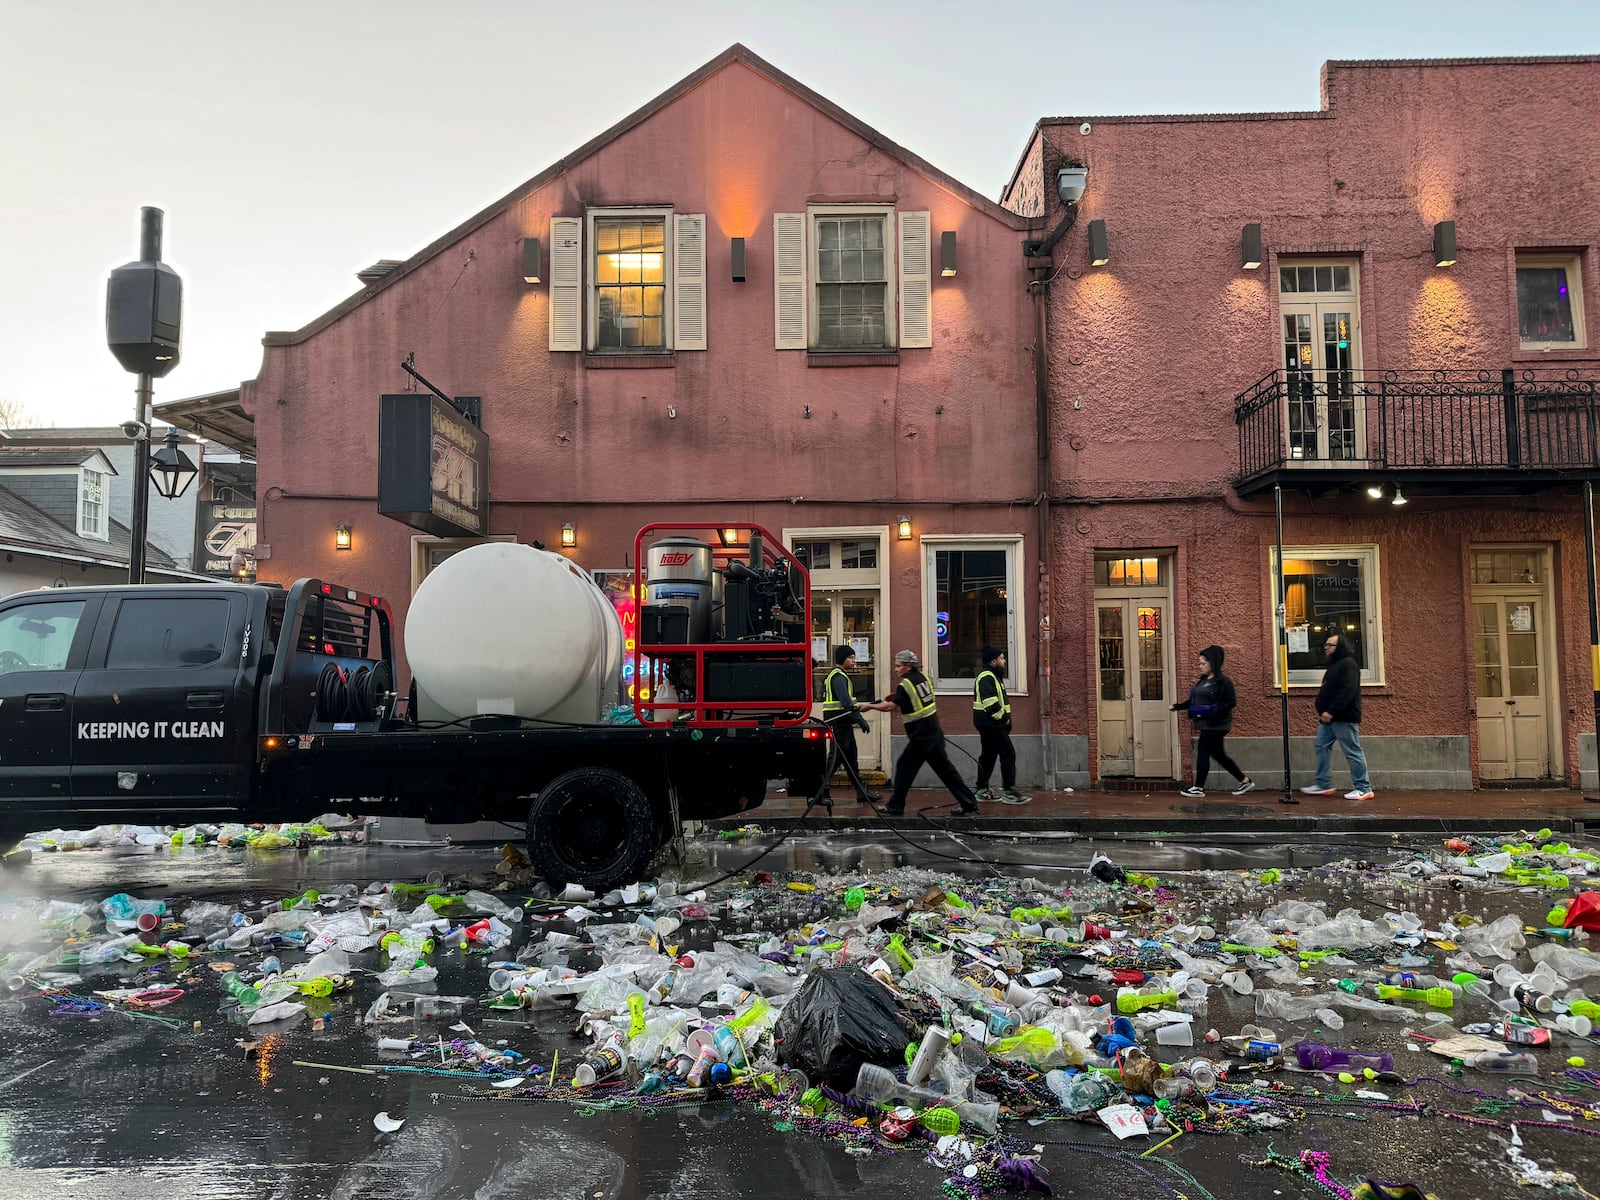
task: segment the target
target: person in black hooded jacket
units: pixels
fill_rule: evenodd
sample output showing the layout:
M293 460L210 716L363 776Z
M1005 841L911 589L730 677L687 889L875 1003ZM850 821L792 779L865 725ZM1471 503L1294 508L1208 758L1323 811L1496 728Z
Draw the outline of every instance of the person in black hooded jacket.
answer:
M1331 631L1323 643L1328 663L1316 701L1319 723L1315 744L1316 776L1312 784L1301 789L1305 794L1326 796L1338 794L1332 784L1331 753L1335 742L1342 749L1351 773L1353 788L1344 797L1349 800L1370 800L1374 796L1360 735L1360 723L1362 718L1360 666L1346 638Z
M1239 783L1233 790L1233 795L1241 795L1255 788L1254 781L1244 774L1224 749L1224 741L1232 726L1232 715L1237 702L1234 683L1222 671L1225 653L1221 647L1212 644L1199 652L1200 677L1192 688L1188 699L1172 705L1172 711L1188 711L1197 733L1196 782L1180 794L1191 797L1203 797L1212 760L1234 776Z

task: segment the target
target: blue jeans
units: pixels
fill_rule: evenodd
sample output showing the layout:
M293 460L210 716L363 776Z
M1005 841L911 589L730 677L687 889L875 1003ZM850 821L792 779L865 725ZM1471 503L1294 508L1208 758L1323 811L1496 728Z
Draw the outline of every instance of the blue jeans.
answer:
M1336 741L1343 752L1351 773L1353 789L1364 792L1372 790L1365 755L1360 742L1359 725L1355 723L1335 721L1321 724L1315 741L1316 769L1315 787L1324 788L1332 787L1331 767L1332 747Z

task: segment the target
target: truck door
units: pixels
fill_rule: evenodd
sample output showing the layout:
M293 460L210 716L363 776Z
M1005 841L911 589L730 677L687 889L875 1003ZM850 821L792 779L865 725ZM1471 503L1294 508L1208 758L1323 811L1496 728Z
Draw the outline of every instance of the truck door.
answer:
M197 594L152 589L139 596L110 596L78 685L73 711L74 741L72 776L76 807L101 813L166 811L199 813L240 806L248 792L253 728L252 693L247 668L262 631L248 628L248 594L207 591Z
M0 609L0 825L15 827L15 808L42 809L64 805L70 795L70 725L72 700L101 601L95 594L71 599L69 592L49 591L17 598Z

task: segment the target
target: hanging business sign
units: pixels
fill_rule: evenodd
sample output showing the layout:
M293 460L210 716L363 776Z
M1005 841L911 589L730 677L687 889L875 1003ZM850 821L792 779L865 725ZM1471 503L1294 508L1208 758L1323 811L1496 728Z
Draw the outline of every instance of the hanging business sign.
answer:
M254 503L243 503L237 500L231 501L202 502L200 506L195 557L199 572L220 577L232 577L232 555L238 551L249 551L257 545L256 526L257 513Z
M378 511L423 532L444 537L482 537L488 532L488 436L443 399L427 392L380 396Z

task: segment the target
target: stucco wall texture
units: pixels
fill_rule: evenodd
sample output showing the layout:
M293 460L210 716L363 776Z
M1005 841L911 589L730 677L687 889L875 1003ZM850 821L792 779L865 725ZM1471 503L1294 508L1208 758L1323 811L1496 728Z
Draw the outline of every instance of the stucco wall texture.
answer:
M1053 172L1069 159L1091 168L1078 222L1056 250L1049 302L1054 484L1061 520L1055 531L1057 728L1094 734L1091 564L1096 549L1174 549L1179 685L1186 688L1195 651L1213 640L1224 646L1241 695L1237 733L1262 736L1278 732L1268 574L1273 532L1271 498L1241 503L1231 489L1240 466L1234 398L1281 363L1277 264L1282 258L1354 260L1359 270L1359 368L1368 371L1567 369L1595 378L1600 238L1600 59L1329 64L1323 112L1229 117L1113 118L1064 118L1042 123L1048 224L1060 219ZM1402 509L1355 495L1286 495L1285 544L1378 544L1386 685L1364 691L1367 736L1473 733L1476 698L1470 632L1468 545L1537 542L1552 547L1559 651L1554 672L1563 730L1556 769L1577 780L1576 735L1595 726L1590 688L1583 532L1578 489L1562 485L1530 495L1420 496ZM1528 353L1520 350L1515 269L1517 251L1548 249L1577 254L1588 296L1585 349ZM1241 269L1240 233L1247 222L1262 222L1267 258L1259 271ZM1434 266L1432 224L1455 220L1460 254L1453 268ZM1090 219L1106 220L1111 262L1089 266L1084 231ZM1309 691L1295 701L1294 734L1314 733ZM1005 202L1033 193L1015 180Z
M564 521L579 530L575 559L588 568L621 567L641 524L665 520L754 521L774 529L893 524L910 514L917 532L1014 534L1035 529L1034 380L1020 221L851 129L756 68L735 60L664 103L623 133L472 222L333 319L318 320L299 334L270 334L261 374L241 394L256 423L260 463L261 539L274 548L261 577L331 576L387 596L402 615L411 591L411 529L376 514L378 396L409 388L399 363L414 352L417 370L452 395L480 395L490 437L491 532L557 546ZM946 279L932 266L933 347L900 350L897 366L809 367L807 352L774 350L773 216L819 203L874 203L930 213L934 257L942 231L956 231L960 272ZM583 215L592 206L656 206L707 215L708 351L676 353L667 369L623 370L548 349L550 217ZM887 622L880 616L883 645L923 647L920 549L890 536ZM546 256L545 285L523 283L520 245L525 235L542 238ZM732 237L747 238L748 282L729 281ZM333 529L353 526L353 550L334 555Z

